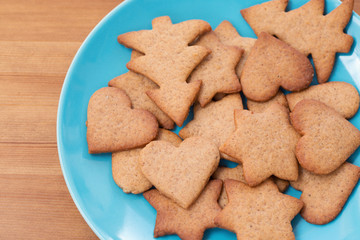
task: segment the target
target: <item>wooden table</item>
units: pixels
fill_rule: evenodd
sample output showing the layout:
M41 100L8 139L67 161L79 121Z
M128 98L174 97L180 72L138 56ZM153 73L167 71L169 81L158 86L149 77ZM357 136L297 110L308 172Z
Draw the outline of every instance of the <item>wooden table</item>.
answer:
M0 239L93 239L97 238L81 216L71 198L62 175L57 152L56 137L56 121L58 100L65 75L73 57L82 42L94 26L112 9L122 1L111 0L61 0L0 0ZM355 0L355 11L360 13L360 0Z

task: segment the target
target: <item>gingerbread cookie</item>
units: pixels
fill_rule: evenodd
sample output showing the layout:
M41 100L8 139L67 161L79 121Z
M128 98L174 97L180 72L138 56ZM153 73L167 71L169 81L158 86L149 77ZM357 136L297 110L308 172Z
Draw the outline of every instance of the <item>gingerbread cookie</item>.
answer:
M341 5L328 14L324 16L324 0L311 0L301 7L291 11L285 12L288 0L274 0L245 9L241 10L241 14L258 36L263 32L266 32L276 36L302 53L307 56L311 54L313 59L319 84L326 82L331 74L337 52L348 53L354 40L351 36L344 33L344 29L352 16L353 0L344 0Z
M274 183L270 179L256 187L252 188L241 182L233 180L225 180L225 188L230 202L226 206L215 219L215 223L220 227L236 233L238 239L296 239L292 230L291 221L299 212L303 206L302 201L293 197L280 193Z
M111 80L108 84L111 87L116 87L124 90L131 100L133 107L137 109L142 109L147 110L153 114L158 120L160 125L161 126L167 129L171 129L174 128L174 123L164 112L160 110L154 102L147 96L146 92L152 90L160 88L156 84L144 76L131 71L130 71ZM143 55L133 50L131 57L131 59L135 59L135 58Z
M288 108L288 104L287 100L285 96L280 89L277 94L272 98L269 100L265 102L258 102L247 99L247 106L249 110L255 113L258 113L263 112L263 111L274 103L277 103L284 106L284 107Z
M281 179L278 178L273 176L272 178L274 182L277 186L280 192L285 192L288 188L290 184L289 181L288 181Z
M153 189L143 194L145 198L157 211L156 224L155 223L154 236L155 238L171 234L176 234L183 240L201 240L206 229L215 227L214 219L221 210L221 209L217 202L220 192L223 183L219 180L212 180L207 185L197 200L187 209L183 209L171 200L167 198L157 190Z
M243 169L241 164L240 164L234 168L222 167L218 167L218 168L214 173L211 178L218 179L219 179L223 181L227 179L229 179L236 180L241 182L246 183L246 182L243 175ZM228 201L228 198L224 187L223 187L218 201L221 208L223 208L227 205Z
M173 24L168 16L155 18L152 22L153 29L125 33L118 36L118 41L128 47L136 50L146 55L131 60L126 66L131 70L147 77L157 84L160 88L147 91L148 96L156 103L159 108L163 111L179 126L181 127L189 112L189 109L196 97L200 89L201 81L195 81L191 83L186 82L187 78L193 70L210 52L207 48L200 46L187 46L202 34L211 30L210 26L207 22L200 20L190 20L176 24Z
M208 139L214 142L219 148L231 134L235 130L234 115L234 109L243 109L242 100L240 94L231 94L218 101L209 103L206 107L202 108L197 104L194 108L194 119L187 124L184 128L180 130L179 134L181 138L185 139L194 136L200 136ZM224 156L222 153L220 157L228 159L230 157Z
M221 41L223 43L227 45L234 46L238 47L244 50L244 51L240 60L236 68L236 73L239 78L240 78L243 67L247 59L251 49L255 43L256 39L253 38L241 37L237 31L229 21L223 21L214 31ZM240 81L241 83L241 78Z
M197 137L191 137L183 141L178 148L169 143L164 141L154 141L148 144L141 152L139 162L141 169L146 178L163 194L173 200L183 208L188 208L196 199L204 188L210 177L216 169L219 163L220 158L218 149L215 144L205 138Z
M355 87L348 83L344 82L329 82L324 84L316 85L312 86L307 89L300 92L287 94L286 98L289 104L290 110L292 111L298 102L304 99L313 99L322 102L338 111L342 116L346 118L350 118L355 115L359 107L359 94Z
M325 224L333 220L339 214L359 179L360 175L360 168L352 164L346 162L335 171L327 175L316 175L300 167L299 179L295 182L291 182L291 186L298 190L303 191L300 198L304 203L304 207L301 212L301 216L308 222L315 224Z
M280 87L290 91L299 91L308 87L312 81L313 75L313 68L308 58L298 51L284 42L266 33L261 33L258 38L253 47L244 66L241 77L242 91L248 99L255 101L268 101L276 95Z
M225 153L243 164L244 176L247 183L251 186L256 186L268 178L273 175L285 180L296 181L298 174L298 164L295 155L295 149L299 136L290 124L288 110L275 102L262 113L255 113L245 110L235 110L235 131L220 148L220 152Z
M241 91L241 86L238 78L235 72L235 68L242 56L243 50L237 47L224 45L219 39L214 32L209 32L200 38L195 45L205 47L211 50L211 53L199 64L191 74L188 81L193 82L201 81L202 83L200 91L197 100L200 104L203 107L210 102L216 93L235 93Z
M158 123L155 117L149 112L145 110L135 109L131 109L131 101L124 91L117 88L109 87L98 89L91 97L88 105L87 116L87 138L89 153L113 152L130 149L143 146L155 138L158 132Z
M135 149L128 150L112 153L112 172L113 178L116 184L126 193L131 193L136 194L141 193L147 190L153 186L142 173L139 166L138 161L139 155L142 148L137 148ZM167 141L171 143L175 146L179 146L182 141L176 134L167 130L163 129L159 129L158 135L155 140L160 140Z
M343 164L358 147L360 144L360 131L349 122L341 115L337 111L321 102L310 99L305 99L297 103L290 116L293 126L302 136L296 146L296 155L299 162L302 167L311 172L318 174L328 174L334 171Z
M243 169L241 164L240 164L234 168L222 167L218 167L218 168L212 176L212 178L217 179L219 179L223 181L227 179L230 179L239 181L246 184L246 182L243 173ZM280 192L284 192L287 188L289 186L289 182L284 180L279 179L273 176L273 180L278 187ZM219 199L219 205L223 208L225 207L228 202L228 200L226 192L224 187L223 186Z

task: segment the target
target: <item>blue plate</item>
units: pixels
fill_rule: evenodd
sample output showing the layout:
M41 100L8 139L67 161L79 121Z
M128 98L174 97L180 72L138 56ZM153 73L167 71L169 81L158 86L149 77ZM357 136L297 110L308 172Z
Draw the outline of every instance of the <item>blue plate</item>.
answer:
M101 87L107 86L108 81L117 76L127 72L126 65L130 58L130 50L117 43L117 36L125 32L143 29L151 29L151 20L156 17L166 15L170 16L174 24L189 19L202 19L209 22L214 29L224 20L229 20L237 29L242 36L255 37L254 33L239 13L240 9L263 2L263 0L249 0L245 1L233 0L224 1L220 0L154 0L150 1L132 0L127 0L112 11L100 22L87 38L74 58L65 80L60 98L57 123L57 136L59 156L64 176L71 195L80 212L94 232L102 239L153 239L153 232L156 216L156 212L144 199L141 195L124 194L113 180L111 166L111 154L89 155L87 146L85 122L88 102L92 94ZM360 192L358 184L339 216L331 223L321 226L309 224L298 215L292 222L297 240L318 239L360 239ZM360 38L360 17L354 13L350 23L347 28L347 32L353 36L355 41L349 54L339 54L330 80L349 82L360 89L360 46L358 42ZM234 233L220 229L212 229L205 232L205 239L237 239ZM330 11L341 3L337 0L326 0L326 12ZM294 9L304 4L307 0L291 0L288 9ZM349 161L360 166L359 150L351 156ZM350 120L356 127L360 129L360 112ZM286 192L297 198L301 193L291 188ZM170 235L161 239L179 239L176 235Z

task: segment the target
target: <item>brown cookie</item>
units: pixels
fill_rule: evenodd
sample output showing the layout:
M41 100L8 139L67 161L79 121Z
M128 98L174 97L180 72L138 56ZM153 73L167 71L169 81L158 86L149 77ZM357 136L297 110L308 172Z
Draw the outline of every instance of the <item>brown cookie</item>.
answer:
M288 108L288 103L285 96L280 89L277 94L272 98L269 100L265 102L258 102L247 99L247 106L249 110L255 113L259 113L264 111L267 108L274 103L277 103L287 108Z
M328 83L317 85L312 86L307 89L300 92L287 94L286 98L289 104L290 110L292 111L298 102L304 99L312 99L320 101L333 108L346 118L350 118L355 115L359 107L359 94L355 87L349 83L343 82L328 82Z
M131 71L130 71L111 80L108 84L111 87L116 87L124 90L131 100L133 107L137 109L142 109L147 110L153 114L158 120L160 125L161 126L167 129L171 129L174 128L174 123L164 112L160 110L154 102L147 96L146 92L152 90L160 88L156 84L144 76ZM137 57L143 55L133 50L131 57L133 60Z
M131 60L126 66L131 70L147 77L157 84L160 88L147 91L148 96L156 103L159 108L163 111L179 126L181 127L189 112L189 109L196 97L200 89L201 81L195 81L191 83L186 82L187 78L193 70L210 52L207 48L200 46L187 46L202 34L211 30L210 26L207 22L200 20L190 20L176 24L173 24L168 16L155 18L152 22L153 29L125 33L118 36L118 41L128 47L136 50L146 55Z
M87 112L87 138L89 153L113 152L130 149L143 146L155 138L158 132L158 123L155 117L149 112L145 110L135 109L131 109L131 102L129 98L123 90L116 88L106 87L98 90L92 95L89 101Z
M142 173L138 163L138 159L140 155L141 148L134 149L112 153L112 172L113 178L116 184L126 193L131 193L136 194L141 193L151 188L152 185ZM182 141L176 134L167 130L163 129L159 129L158 135L155 140L160 140L167 141L171 143L175 146L179 146Z
M157 210L156 225L155 223L154 236L155 238L166 235L172 234L176 234L183 240L201 240L206 229L215 227L214 219L221 210L221 209L217 202L220 192L222 184L221 180L212 180L207 185L197 200L187 209L183 209L171 200L167 198L158 191L154 189L144 193L145 199Z
M197 137L191 137L183 141L178 148L169 143L164 141L154 141L150 143L141 151L139 163L142 171L146 178L163 194L173 200L183 208L188 208L197 198L207 183L210 177L217 168L220 158L218 149L215 144L205 138Z
M234 46L238 47L244 50L244 52L236 68L236 73L239 78L240 78L243 67L247 59L251 49L255 43L256 39L253 38L241 37L237 31L229 21L223 21L214 31L221 41L223 43L227 45ZM241 78L240 81L241 83Z
M235 129L234 116L234 109L243 109L242 100L240 94L231 94L218 101L210 103L202 109L197 103L194 108L194 119L188 123L185 127L181 129L179 133L180 137L184 139L194 136L200 136L208 139L214 142L219 148L232 133ZM221 153L221 157L228 158Z
M242 91L248 99L255 101L267 101L274 97L278 92L280 87L290 91L299 91L308 87L312 80L314 71L308 58L298 51L284 42L266 33L261 33L255 43L244 66L241 77Z
M296 156L301 166L311 172L318 174L328 174L334 171L343 164L352 153L357 149L360 144L360 131L344 118L342 115L332 108L318 101L310 99L305 99L297 103L290 116L293 126L302 136L298 142L296 148Z
M197 100L200 104L203 107L210 102L216 93L233 93L240 92L241 86L238 78L235 72L235 68L242 56L243 50L237 47L224 45L219 39L214 32L209 32L200 38L195 45L205 47L211 50L211 53L199 64L191 74L188 81L193 82L201 81L202 83L200 91Z
M291 221L299 212L303 206L302 201L293 197L280 193L274 183L270 179L256 187L252 188L241 182L234 180L225 180L225 188L230 202L226 206L215 219L215 224L220 227L236 233L238 239L296 239L292 231Z
M275 102L262 113L253 113L247 110L235 110L235 131L220 148L220 152L225 153L243 164L244 176L247 183L251 186L256 186L268 178L273 175L282 179L294 181L297 179L298 171L298 164L295 155L295 149L299 136L290 124L288 110Z
M222 167L218 167L217 169L212 176L212 178L217 179L224 181L228 179L236 180L246 184L246 182L243 175L243 169L241 164L240 164L234 168ZM227 205L228 201L228 198L224 187L223 187L218 201L221 208L223 208Z
M339 214L359 179L360 175L360 168L352 164L346 162L336 170L328 175L316 175L300 167L299 179L295 182L291 182L291 186L298 190L303 191L300 198L304 203L304 207L301 212L301 216L308 222L314 224L325 224L333 220Z
M243 173L243 169L241 164L240 164L234 168L222 167L218 167L218 168L212 176L212 178L217 179L223 180L230 179L239 181L243 183L247 184L244 177ZM279 179L275 177L273 177L274 182L275 182L279 189L279 191L284 192L287 188L289 186L289 182L284 180ZM220 195L219 201L219 205L223 208L225 207L228 202L228 200L226 192L224 186Z
M288 181L281 179L280 179L276 177L272 177L274 182L277 186L280 192L285 192L288 188L290 184L289 181Z
M325 16L323 15L324 11L324 0L311 0L301 7L288 12L284 12L289 0L274 0L245 9L241 10L241 14L258 36L263 32L266 32L276 36L302 53L307 56L311 54L315 66L318 82L323 83L327 81L331 73L334 64L336 52L349 52L353 41L352 37L344 33L344 29L352 16L353 0L344 0L341 5Z

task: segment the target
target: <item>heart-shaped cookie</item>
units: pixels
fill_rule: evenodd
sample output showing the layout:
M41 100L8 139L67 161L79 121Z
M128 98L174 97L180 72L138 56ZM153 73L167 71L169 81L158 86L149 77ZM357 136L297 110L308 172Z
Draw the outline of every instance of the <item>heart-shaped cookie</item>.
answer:
M204 188L212 174L217 168L220 158L218 149L216 145L207 139L199 137L191 137L184 140L179 147L175 147L171 143L163 141L154 141L148 144L140 153L139 163L142 171L146 178L164 195L172 199L182 207L187 208L195 201Z
M97 90L90 99L87 112L87 138L89 153L115 152L117 151L130 149L145 145L157 136L158 128L158 123L155 117L149 112L145 110L135 109L131 109L131 101L124 91L120 89L112 87L107 87Z
M334 171L343 164L360 145L360 131L342 116L342 115L332 108L319 101L310 99L305 99L297 103L290 116L293 126L302 136L296 146L296 156L301 166L307 170L316 174L328 174Z

